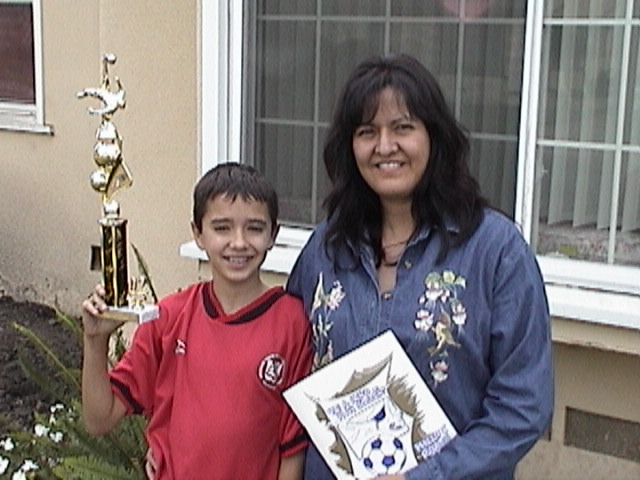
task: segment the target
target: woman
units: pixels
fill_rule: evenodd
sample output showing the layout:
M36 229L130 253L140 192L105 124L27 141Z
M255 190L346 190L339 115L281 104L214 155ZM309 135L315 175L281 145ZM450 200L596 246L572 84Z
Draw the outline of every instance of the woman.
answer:
M403 474L387 478L432 479L512 478L517 463L546 428L552 412L553 388L549 316L543 282L534 256L513 222L488 207L467 167L468 139L453 117L433 76L414 58L402 55L372 58L357 66L341 93L325 145L324 162L333 187L325 201L327 220L318 225L295 265L287 284L288 291L303 298L313 328L316 368L354 348L384 330L392 328L459 434L438 452ZM316 480L333 478L317 451L311 447L306 459L305 478ZM330 312L317 315L317 292L334 297Z

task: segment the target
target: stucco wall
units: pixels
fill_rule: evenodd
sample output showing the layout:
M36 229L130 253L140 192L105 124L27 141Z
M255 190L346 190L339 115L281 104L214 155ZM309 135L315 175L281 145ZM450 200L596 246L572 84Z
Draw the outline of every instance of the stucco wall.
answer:
M3 164L0 179L0 288L17 298L57 303L71 313L100 277L99 273L88 271L90 245L99 243L99 231L96 221L101 215L100 197L89 185L88 177L95 168L91 154L100 117L87 115L87 106L99 106L88 99L76 100L75 93L86 87L99 87L101 72L101 54L111 52L119 56L111 72L120 77L127 92L127 108L115 115L113 120L124 140L123 155L133 174L134 186L118 195L123 217L129 218L129 239L139 247L148 262L156 289L162 296L193 280L198 266L178 255L178 245L190 238L189 224L192 187L198 176L197 87L197 1L191 0L178 2L65 0L53 2L42 2L45 121L54 128L54 135L0 131L0 160ZM130 269L135 273L135 261L130 258Z
M0 288L17 298L57 303L72 314L83 297L99 279L99 274L88 270L90 245L99 243L97 220L101 214L99 197L89 186L88 177L95 167L91 156L99 119L85 112L91 101L75 99L77 90L100 85L100 57L108 51L119 55L112 73L120 77L127 92L127 107L113 118L124 140L124 158L134 174L134 187L118 195L124 217L129 219L129 237L143 252L160 296L210 274L199 262L178 257L178 246L190 238L189 224L192 187L198 176L198 84L197 79L198 1L160 2L145 0L43 0L43 14L45 119L55 130L54 136L0 131ZM578 338L580 345L556 343L556 411L549 441L542 440L520 465L518 478L522 480L545 478L640 478L640 463L564 445L566 409L570 408L638 423L640 419L637 340L639 331L622 332L618 329L602 328L590 335L588 325L570 321L570 328L554 333L556 339ZM283 283L284 276L265 273L265 281L270 284ZM620 345L617 353L589 347L593 345ZM554 327L564 326L555 318Z

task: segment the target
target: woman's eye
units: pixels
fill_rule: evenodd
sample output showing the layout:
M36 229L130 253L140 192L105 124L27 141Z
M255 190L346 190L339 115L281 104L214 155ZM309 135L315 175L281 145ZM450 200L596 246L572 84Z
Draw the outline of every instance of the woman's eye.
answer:
M374 132L372 128L368 127L361 127L357 129L356 128L355 136L358 137L368 136L373 135Z
M401 123L396 126L396 129L400 131L411 130L414 128L412 123Z

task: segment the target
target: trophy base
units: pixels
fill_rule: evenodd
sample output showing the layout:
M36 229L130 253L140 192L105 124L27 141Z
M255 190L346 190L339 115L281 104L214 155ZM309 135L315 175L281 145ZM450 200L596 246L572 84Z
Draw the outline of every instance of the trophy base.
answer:
M144 305L139 307L108 307L107 311L106 311L99 316L103 318L119 322L134 322L140 324L155 320L159 315L159 307L156 305Z

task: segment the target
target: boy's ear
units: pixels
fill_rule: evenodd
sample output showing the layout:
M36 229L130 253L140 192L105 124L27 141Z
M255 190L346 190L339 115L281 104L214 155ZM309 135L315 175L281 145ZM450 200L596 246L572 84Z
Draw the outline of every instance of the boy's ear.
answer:
M273 230L270 243L268 249L270 250L275 244L276 238L278 233L280 229L280 224L276 224Z
M193 237L196 243L199 248L203 249L203 248L200 242L200 237L201 233L196 224L192 221L190 222Z

